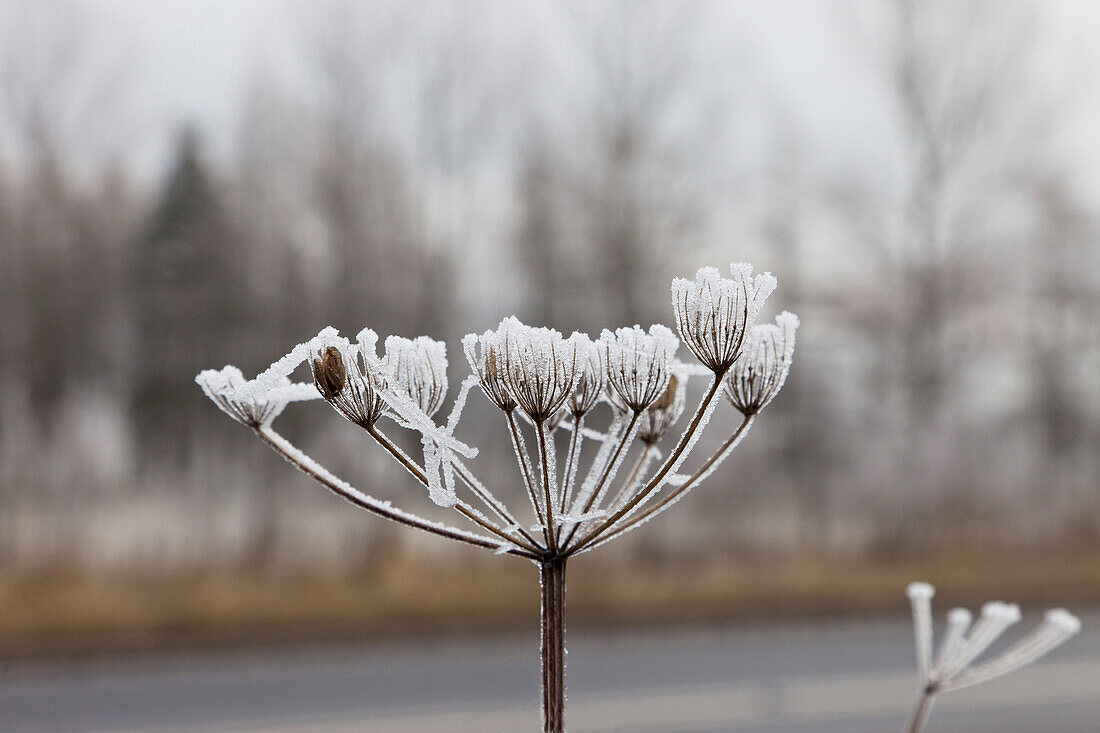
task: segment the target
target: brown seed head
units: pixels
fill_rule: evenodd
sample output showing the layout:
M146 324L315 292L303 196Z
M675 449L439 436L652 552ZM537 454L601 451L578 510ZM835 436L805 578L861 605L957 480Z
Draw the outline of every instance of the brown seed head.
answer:
M669 381L668 386L664 393L650 406L650 409L657 410L661 410L669 408L674 402L676 398L676 392L679 383L676 375L671 375Z
M338 349L333 346L328 346L323 352L319 358L311 361L312 372L316 386L322 397L328 401L334 400L344 389L347 379L347 372L342 355Z

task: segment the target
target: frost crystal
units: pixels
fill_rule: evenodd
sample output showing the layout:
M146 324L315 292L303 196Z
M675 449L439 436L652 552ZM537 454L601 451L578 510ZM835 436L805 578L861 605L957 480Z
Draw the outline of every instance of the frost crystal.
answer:
M606 381L606 363L603 349L597 344L589 341L585 348L586 354L584 362L584 367L577 379L577 383L569 402L569 409L575 417L583 416L592 410L598 402L603 392Z
M504 349L503 376L511 397L535 423L542 423L559 411L571 395L585 366L585 361L591 342L582 334L575 332L566 340L557 330L526 326L513 316L502 320L497 333Z
M938 653L933 663L931 601L934 591L927 583L912 583L907 590L913 612L917 650L922 686L928 694L957 689L989 680L1015 670L1036 660L1057 647L1079 632L1081 627L1079 620L1065 609L1055 609L1047 612L1042 623L1029 634L994 658L974 667L969 666L1011 626L1019 621L1021 616L1018 605L999 602L986 603L977 622L970 628L971 614L964 609L953 609L948 615L948 625Z
M219 370L203 370L194 379L206 396L225 413L238 422L250 427L268 426L290 402L317 399L317 394L311 384L293 383L285 376L274 381L273 386L262 390L248 388L249 383L237 367L228 365Z
M386 386L384 376L361 360L359 350L344 337L330 329L326 329L310 342L310 363L315 386L322 397L338 412L350 421L362 427L371 427L383 416L386 405L380 393Z
M647 444L652 445L658 442L663 436L676 422L684 412L686 400L686 378L673 374L664 393L642 414L638 433L641 440Z
M485 331L482 335L467 334L462 341L466 358L472 370L477 374L480 386L488 399L502 411L511 412L517 405L507 389L504 367L506 357L502 334L498 331Z
M447 391L447 360L445 343L423 336L412 340L396 336L388 336L385 341L385 355L382 360L386 372L396 386L403 390L421 410L429 416L435 415L441 407Z
M648 334L638 326L617 329L614 333L604 329L599 341L606 361L608 383L618 398L631 410L640 412L648 407L662 395L667 387L670 376L670 366L679 344L678 340L666 326L652 325Z
M706 267L699 269L694 281L676 277L672 284L672 302L679 331L685 344L708 369L720 374L730 368L740 355L745 338L765 300L776 287L776 280L769 272L752 278L752 266L745 263L731 264L732 279L722 277L716 268Z
M795 344L795 334L800 321L796 315L785 311L776 318L776 324L753 325L748 341L741 357L727 374L724 383L726 395L732 404L745 415L756 414L771 402L781 389L788 375L792 363Z

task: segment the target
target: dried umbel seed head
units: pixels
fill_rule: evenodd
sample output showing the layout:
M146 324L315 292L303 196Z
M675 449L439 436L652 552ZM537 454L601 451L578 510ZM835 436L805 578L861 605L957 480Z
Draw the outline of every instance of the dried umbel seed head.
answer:
M477 375L479 385L490 402L505 412L510 412L515 409L516 403L509 392L506 382L504 367L506 359L505 349L502 336L499 331L489 330L480 335L468 334L462 339L464 353L471 368Z
M270 396L263 398L250 398L244 395L240 389L247 381L237 367L227 365L222 370L204 370L197 375L195 380L206 396L210 399L224 412L236 421L253 428L268 424L285 408L287 401ZM290 380L283 380L289 388Z
M446 344L423 335L413 340L390 335L385 342L385 354L382 360L383 366L392 383L410 397L415 405L430 417L436 414L442 405L447 391L447 369Z
M554 329L530 327L511 317L502 321L499 331L505 347L504 378L511 396L530 419L537 423L545 422L558 412L573 392L579 375L585 366L583 360L590 342L585 335L575 332L567 339Z
M660 325L654 325L646 332L638 326L617 329L614 333L605 329L598 342L603 349L607 368L607 381L617 398L632 411L639 412L646 409L663 394L668 384L671 364L679 342L669 329Z
M913 613L919 667L925 689L940 692L958 689L992 679L1031 663L1055 648L1080 631L1080 621L1065 609L1054 609L1047 612L1042 623L1028 635L993 658L977 666L970 666L998 640L1008 628L1020 621L1021 614L1018 606L997 601L984 604L978 621L971 627L971 614L964 609L954 609L949 613L946 631L933 663L933 638L931 604L935 589L926 583L912 583L907 590Z
M318 358L311 360L312 372L315 384L322 397L327 401L335 400L345 387L347 380L347 371L342 357L339 350L333 346L327 346Z
M724 374L739 358L745 338L765 300L776 287L776 279L768 273L752 277L752 266L745 263L731 264L732 278L722 278L717 268L707 267L699 269L694 281L676 277L672 284L672 301L678 329L684 343L706 367L719 374Z
M604 390L606 382L606 366L603 349L590 341L586 347L587 353L583 369L578 376L577 383L569 401L568 406L574 417L580 417L591 411L598 402Z
M686 402L686 379L673 374L664 393L643 413L639 423L638 436L644 442L651 445L657 443L677 421L684 411Z
M757 413L770 403L779 392L788 376L793 357L796 330L799 324L798 316L785 311L777 317L775 324L762 324L753 327L742 356L727 374L724 381L726 395L730 402L746 416Z
M372 427L384 414L386 406L379 392L384 385L384 378L361 364L358 352L344 337L327 335L316 339L311 344L312 352L310 364L316 389L327 402L348 420L362 427Z

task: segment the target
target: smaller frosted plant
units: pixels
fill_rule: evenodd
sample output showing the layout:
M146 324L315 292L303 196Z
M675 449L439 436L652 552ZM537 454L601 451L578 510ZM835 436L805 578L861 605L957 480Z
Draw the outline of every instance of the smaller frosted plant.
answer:
M1064 609L1054 609L1046 612L1044 619L1032 632L994 658L977 665L973 664L1008 628L1020 620L1020 610L1016 604L990 602L983 605L978 621L971 626L972 616L965 608L955 608L948 613L946 632L934 657L931 601L935 589L927 583L911 583L906 590L912 609L918 664L921 681L921 695L906 729L907 733L918 733L923 729L937 695L990 680L1013 671L1033 662L1062 644L1081 630L1080 620Z
M727 279L714 268L700 268L694 280L678 278L672 283L672 304L680 338L664 325L604 330L597 341L577 332L567 337L554 330L527 326L514 317L504 318L496 329L466 336L461 344L472 373L461 382L451 410L443 422L436 421L448 389L446 345L423 335L413 340L389 336L380 357L377 334L365 328L352 341L328 327L249 381L234 367L200 372L195 381L216 405L312 479L357 506L395 522L456 541L532 561L539 568L541 596L542 715L545 731L564 731L564 600L566 559L614 539L665 510L706 479L740 442L757 416L780 391L792 361L797 317L784 312L773 325L754 325L758 313L777 282L770 274L753 275L751 265L735 262ZM363 431L422 485L435 505L452 509L474 526L468 529L433 522L365 494L327 470L272 429L272 422L290 402L320 398ZM479 480L466 462L477 457L477 449L455 437L466 400L476 386L503 415L530 510L519 515ZM719 448L690 473L679 473L724 394L742 418ZM665 456L658 447L687 412L687 381L699 375L710 379L699 402ZM409 456L379 427L387 420L419 436L423 457ZM586 425L601 404L610 421L602 432ZM675 358L681 339L702 365L689 365ZM292 383L290 375L307 364L313 383ZM585 440L596 444L586 471L580 472ZM615 481L633 446L637 453L624 479ZM558 438L568 435L560 469Z

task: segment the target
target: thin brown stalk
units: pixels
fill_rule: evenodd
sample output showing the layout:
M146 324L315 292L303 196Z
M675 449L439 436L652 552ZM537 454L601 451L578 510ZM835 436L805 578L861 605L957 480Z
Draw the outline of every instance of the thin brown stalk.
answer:
M568 510L568 504L570 500L577 469L579 455L583 434L583 425L584 419L583 415L574 415L573 427L571 433L565 470L562 476L560 498L559 505L564 513ZM558 526L555 537L560 546L562 526Z
M921 733L925 726L935 700L936 690L933 686L928 686L923 690L920 698L904 730L908 733Z
M377 428L373 426L367 426L366 430L376 441L423 484L427 487L428 481L423 469ZM467 504L456 499L455 510L479 526L509 543L519 545L530 551L534 551L535 547L527 547L499 527L493 524L486 518Z
M563 733L565 729L565 581L566 557L556 557L540 561L541 633L540 650L542 678L542 713L545 733Z
M659 501L638 513L624 517L625 521L617 526L612 527L608 533L584 545L579 545L572 551L579 552L596 544L608 541L622 534L673 504L683 493L691 489L712 466L726 457L731 449L740 441L755 420L755 415L750 415L745 417L741 424L707 460L707 461L682 484L659 499Z
M673 451L647 484L619 510L607 518L569 549L573 551L577 548L587 545L621 518L630 512L653 491L661 485L664 478L677 462L701 424L703 416L720 389L723 373L716 373L711 385L697 409L689 426L682 435Z
M649 459L651 452L655 450L655 445L651 443L646 442L642 451L637 458L633 467L629 475L615 494L613 498L608 504L609 507L615 507L624 501L630 490L634 487L638 480L639 475Z
M282 436L268 427L255 427L254 431L258 438L270 447L296 468L333 493L361 508L388 520L467 544L492 550L499 549L500 544L489 538L440 525L408 513L395 511L385 503L373 499L355 490L326 471L322 472L314 465L301 460L299 451ZM536 560L539 555L517 548L507 550L507 554Z
M455 461L454 466L455 472L475 496L479 498L493 513L510 527L514 527L519 534L526 540L529 548L534 551L544 550L530 533L520 525L508 509L506 505L486 490L460 461Z
M581 511L582 515L590 511L601 494L603 488L614 466L618 463L621 454L631 437L642 412L635 410L614 451L603 470L597 483ZM578 531L580 524L578 523L573 525L567 537L561 544L561 548L569 548L569 544Z
M544 496L546 521L544 528L547 547L551 555L556 554L556 532L554 524L554 514L552 493L550 477L549 452L545 424L545 420L538 420L535 426L539 452L540 468Z
M520 465L523 481L539 523L545 524L540 500L533 480L531 467L526 459L525 452L522 448L522 437L514 416L514 411L507 411L506 415L510 430L513 447Z

